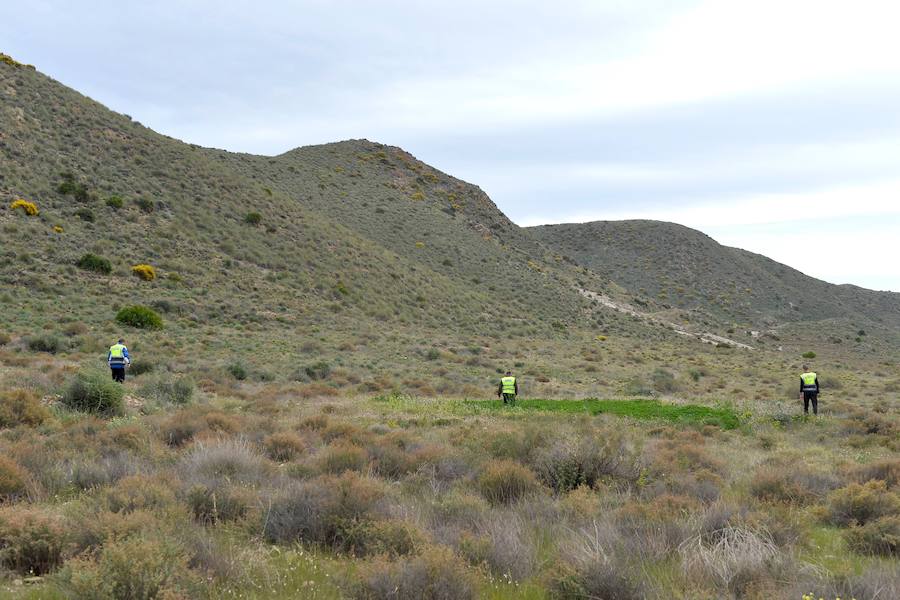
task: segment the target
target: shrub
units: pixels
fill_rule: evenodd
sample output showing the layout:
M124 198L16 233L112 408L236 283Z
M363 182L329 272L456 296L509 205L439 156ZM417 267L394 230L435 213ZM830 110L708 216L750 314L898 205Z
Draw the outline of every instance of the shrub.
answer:
M135 203L141 211L148 214L153 212L155 206L153 201L149 199L145 198L140 198L135 201Z
M221 522L232 522L242 519L247 515L256 495L250 488L227 485L220 485L212 487L197 485L188 490L187 502L195 519L203 524L217 524Z
M25 492L26 486L26 472L15 462L6 456L0 455L0 501L20 496Z
M124 202L123 198L117 195L113 195L108 198L105 202L106 206L117 210L122 208L124 206Z
M246 485L256 485L267 475L267 468L264 460L249 443L240 439L206 443L198 442L189 454L182 459L181 470L184 476L183 480L192 484L200 484L214 489L224 482Z
M812 359L816 357L816 353L812 351L808 351L801 354L802 358L808 359Z
M273 460L281 462L290 461L305 450L305 445L303 441L297 434L290 432L277 432L267 437L264 443L268 456Z
M880 480L872 480L863 484L852 483L831 493L828 499L828 518L831 523L842 526L847 526L853 524L862 525L886 516L900 514L900 497L887 489L885 482Z
M151 361L145 360L133 360L129 368L130 374L135 377L155 371L157 365Z
M885 482L889 488L894 488L900 485L900 459L884 459L867 464L857 466L850 471L849 476L858 483L863 483L870 480L881 480Z
M266 539L271 542L286 543L304 542L324 544L334 549L346 549L348 527L373 519L385 493L383 484L377 480L366 478L352 472L346 472L340 476L323 476L296 484L282 491L272 498L265 519L263 530Z
M319 362L305 367L304 370L305 374L312 380L322 380L327 379L331 372L331 367L327 362L319 361Z
M0 507L0 564L13 571L22 575L43 575L50 572L62 564L71 544L61 517L41 509L21 506Z
M194 383L189 377L179 377L174 379L161 375L155 378L141 388L141 394L145 397L150 398L159 403L178 404L182 405L187 404L191 401L194 391Z
M28 216L36 216L39 214L39 210L35 203L31 202L21 199L17 199L10 204L10 210L14 211L20 208Z
M0 332L0 347L4 346L8 344L12 341L12 339L10 335L4 332Z
M526 495L536 492L540 487L536 477L531 470L517 462L508 460L499 460L488 463L477 480L478 487L482 495L492 504L507 504L513 502Z
M377 560L361 567L353 581L347 585L350 597L371 600L469 600L476 597L476 586L473 577L459 557L446 547L432 547L413 558L401 561L391 561Z
M62 397L62 403L70 409L97 414L109 417L124 415L124 388L101 373L87 372L81 372L71 379Z
M320 456L319 461L320 468L325 472L337 474L347 471L363 471L366 467L368 463L368 457L365 450L352 444L344 443L338 443L329 446L323 450Z
M158 330L163 328L163 321L159 314L149 307L139 305L124 307L118 311L115 318L121 324L141 329Z
M242 381L246 379L248 375L246 367L240 362L234 362L226 368L229 374L237 380Z
M62 344L59 338L53 335L47 334L45 335L35 336L28 338L28 347L31 351L38 352L44 352L54 354L58 352L61 348Z
M100 256L90 253L85 254L74 264L81 269L109 275L112 271L112 266L109 260Z
M244 219L245 223L255 226L257 226L261 223L262 219L262 215L257 212L250 212L245 215Z
M582 486L594 487L603 477L611 477L632 480L636 479L640 470L638 458L629 448L623 436L613 431L601 436L584 436L576 441L562 439L539 453L535 461L535 468L542 481L558 493L570 491Z
M576 537L565 544L561 550L562 560L551 572L549 578L549 587L550 597L562 599L586 598L626 600L639 600L645 597L639 584L626 565L622 564L620 559L622 542L614 528L595 521L591 527L584 528L576 532Z
M811 471L800 465L785 464L779 461L762 465L757 469L750 482L750 494L760 500L804 506L816 502L840 484L831 475Z
M878 555L900 557L900 515L885 516L869 522L860 527L853 527L846 532L846 540L850 548L856 552L864 554L874 554Z
M152 265L144 264L133 265L131 269L132 275L144 281L153 281L157 277L155 268Z
M74 214L83 221L88 222L94 222L95 218L92 210L88 208L81 208L76 210Z
M664 369L658 368L652 373L652 384L655 391L662 393L675 393L679 388L674 376L672 373Z
M34 393L27 390L16 389L0 393L0 428L21 425L38 426L50 417L49 411L41 404L39 399Z
M105 491L104 499L110 511L128 513L138 510L157 510L164 509L174 504L175 500L175 495L169 483L151 479L141 475L132 475L120 479L115 485Z
M96 557L80 557L67 562L59 577L66 597L75 600L146 600L196 597L191 592L200 592L200 582L188 567L189 557L182 546L171 539L150 538L134 536L108 541Z
M714 582L720 587L732 590L756 576L769 570L771 565L780 558L778 549L768 534L739 527L726 527L715 532L713 536L698 535L684 541L679 548L683 566L688 576L705 578ZM739 597L744 594L734 594Z

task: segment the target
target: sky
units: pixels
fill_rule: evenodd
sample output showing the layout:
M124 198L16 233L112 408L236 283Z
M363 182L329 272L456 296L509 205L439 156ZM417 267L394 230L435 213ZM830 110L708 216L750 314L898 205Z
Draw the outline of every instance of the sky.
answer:
M900 4L892 0L592 0L325 1L149 0L144 2L33 0L0 2L0 50L160 132L195 144L272 156L300 146L360 137L402 147L438 169L480 186L519 225L637 218L673 221L702 230L721 243L760 253L824 280L900 292L900 35Z

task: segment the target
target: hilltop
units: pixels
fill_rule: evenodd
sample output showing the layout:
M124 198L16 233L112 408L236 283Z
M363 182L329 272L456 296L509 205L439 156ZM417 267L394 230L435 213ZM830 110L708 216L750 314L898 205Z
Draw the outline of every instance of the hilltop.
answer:
M900 324L900 293L878 292L849 285L834 285L811 277L761 255L722 245L703 233L674 223L639 220L535 226L527 231L548 246L633 292L656 299L660 303L680 309L704 311L717 318L761 328L790 323L842 319L859 324L861 328L872 325L896 329Z

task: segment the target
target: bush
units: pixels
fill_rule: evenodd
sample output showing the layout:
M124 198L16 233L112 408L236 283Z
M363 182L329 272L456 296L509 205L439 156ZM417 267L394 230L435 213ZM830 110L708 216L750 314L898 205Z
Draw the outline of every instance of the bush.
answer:
M117 210L122 208L124 206L124 202L123 198L117 195L110 196L105 202L106 206Z
M846 532L846 538L848 545L853 551L863 554L872 554L886 556L900 557L900 516L895 515L880 518L869 522L860 527L854 527Z
M277 432L267 437L264 443L267 455L273 460L280 462L290 461L305 450L305 445L303 441L297 434L290 432Z
M62 563L71 545L70 541L62 520L59 516L37 508L20 506L0 507L0 564L13 571L22 575L43 575L52 571Z
M318 543L339 550L347 548L348 529L365 521L372 521L385 494L384 486L380 481L364 477L352 472L346 472L340 476L323 476L297 484L282 491L272 499L266 515L263 530L265 538L271 542L292 544L297 542Z
M885 482L880 480L872 480L863 484L852 483L831 493L828 500L828 518L831 523L842 526L854 525L862 525L886 516L892 516L900 513L900 497L887 489Z
M237 380L242 381L247 378L248 374L246 367L240 362L234 362L226 368L229 374Z
M803 506L811 504L817 501L839 485L836 479L827 474L811 471L800 465L793 465L776 462L759 466L750 482L750 491L751 495L763 501L776 502Z
M10 335L4 332L0 332L0 347L4 346L8 344L12 341L12 339Z
M154 266L146 264L133 265L131 269L132 275L144 281L152 281L156 279L157 275Z
M108 417L124 415L124 387L100 373L87 373L81 372L71 379L62 397L62 403L70 409L97 414Z
M117 481L115 486L106 489L103 497L110 511L115 512L131 513L137 510L159 510L168 508L175 503L175 495L169 483L151 479L142 475L129 475Z
M508 460L499 460L488 463L477 480L478 487L482 495L492 504L507 504L515 501L522 497L537 491L540 487L536 477L531 470L517 462Z
M31 391L17 389L0 393L0 428L13 427L20 425L36 426L41 424L50 417L50 413L40 402L39 398Z
M118 311L115 318L121 324L141 329L158 330L163 328L163 321L159 314L149 307L138 305L124 307Z
M81 557L68 561L59 578L66 597L75 600L134 600L177 599L193 597L201 590L199 579L188 568L189 558L183 547L173 540L134 536L108 541L96 557Z
M159 403L185 405L191 401L194 391L194 383L189 377L179 377L174 379L161 375L156 377L141 388L141 393L144 397L152 399Z
M337 474L347 471L363 471L366 467L368 463L368 456L365 450L355 445L344 443L337 443L339 444L330 445L322 451L319 460L319 464L322 471Z
M76 210L74 214L80 219L86 222L94 222L95 218L93 212L88 208L81 208Z
M257 212L250 212L245 215L244 219L245 223L255 226L257 226L261 223L262 219L262 215Z
M900 459L883 459L867 464L857 466L850 471L849 476L858 483L862 483L872 480L881 480L885 482L889 488L894 488L900 485Z
M145 198L140 198L134 202L141 211L148 214L153 212L155 206L153 201L149 199Z
M26 488L26 473L23 468L11 459L0 454L0 502L23 495Z
M135 360L130 363L129 370L130 374L135 377L155 371L157 365L151 361L145 360Z
M256 497L256 493L250 488L227 485L209 487L201 485L193 486L187 494L187 502L195 519L201 523L214 525L223 522L232 522L242 519L247 515L252 504Z
M542 481L558 493L574 490L581 486L594 487L605 477L613 477L628 481L636 479L640 471L638 457L631 451L622 435L614 432L608 432L601 436L585 436L576 441L570 440L561 440L539 453L535 461L535 468Z
M39 210L35 203L31 202L21 199L17 199L10 204L10 210L14 211L20 208L28 216L36 216L39 214Z
M45 335L36 336L28 338L28 347L31 351L38 352L46 352L52 354L56 353L61 349L62 344L59 338L53 335L47 334Z
M807 351L802 354L802 358L809 359L813 359L817 356L815 352L811 351Z
M326 362L320 361L316 363L305 367L304 372L311 380L322 380L327 379L331 372L331 366Z
M472 575L458 556L446 547L431 547L418 556L406 560L388 562L380 559L361 567L352 582L348 584L350 597L369 600L469 600L476 597L476 586Z
M247 485L257 485L267 474L267 466L265 461L253 447L241 438L207 443L198 442L182 460L181 469L184 481L190 484L198 484L210 488L216 488L225 483Z
M90 253L85 254L75 263L77 267L86 270L108 275L112 272L112 266L109 260L100 256Z
M652 373L652 384L655 391L662 393L675 393L679 388L674 376L672 373L664 369L658 368Z

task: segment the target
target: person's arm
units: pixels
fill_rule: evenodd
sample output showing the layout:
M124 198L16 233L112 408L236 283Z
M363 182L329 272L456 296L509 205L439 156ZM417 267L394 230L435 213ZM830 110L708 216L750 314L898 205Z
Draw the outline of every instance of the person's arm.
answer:
M123 348L123 355L126 364L130 364L130 357L127 348Z
M804 383L802 376L800 379L800 393L802 394L804 390L803 391Z
M502 395L503 385L502 380L498 385L497 395L499 396Z
M518 379L516 379L514 383L515 389L515 394L518 395Z
M818 394L820 390L819 388L819 384L817 376L815 380L816 389L816 393Z

